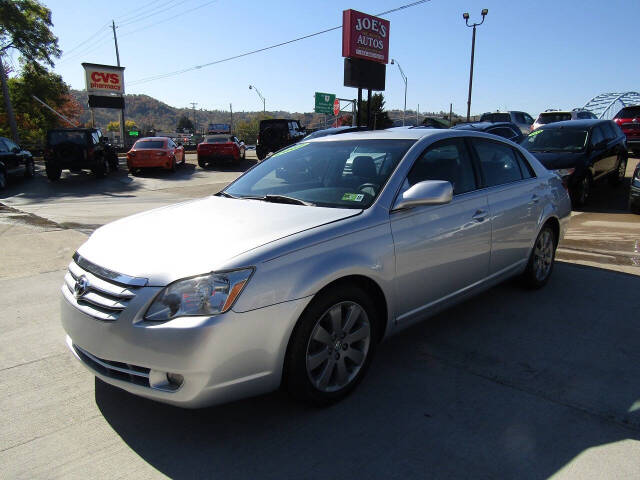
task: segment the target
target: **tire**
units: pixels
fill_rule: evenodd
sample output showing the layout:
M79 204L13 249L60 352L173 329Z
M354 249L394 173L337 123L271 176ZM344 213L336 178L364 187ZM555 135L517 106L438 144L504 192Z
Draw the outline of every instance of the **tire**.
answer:
M62 169L58 166L51 163L46 163L45 165L45 169L47 177L50 181L54 182L59 180L61 176Z
M0 190L2 190L5 188L6 188L7 183L7 179L5 171L0 169Z
M337 402L349 394L364 377L374 355L377 345L379 320L373 302L364 290L355 286L344 285L331 288L316 297L301 316L291 336L285 362L284 384L291 395L297 399L320 406ZM337 317L338 323L332 320Z
M623 183L625 176L627 164L627 158L623 155L619 153L617 167L615 171L611 173L608 179L610 186L618 186Z
M571 191L571 197L572 203L574 207L580 207L584 206L588 202L591 192L593 182L592 181L590 174L586 174L580 181L578 185Z
M246 149L247 148L243 149L242 156L242 160L245 160L246 158Z
M635 202L631 202L631 198L629 201L629 209L631 213L636 214L640 214L640 201Z
M109 168L111 172L114 172L118 170L119 166L119 160L117 156L118 155L113 155L110 160L109 163Z
M187 153L183 152L182 159L180 163L181 165L185 165L186 163L186 154Z
M33 178L35 175L35 164L33 158L32 158L25 160L25 168L24 177L27 178Z
M171 162L170 170L173 174L174 173L177 171L177 165L175 157L174 156Z
M108 174L109 170L109 163L106 157L101 157L96 165L92 170L96 178L103 178Z
M541 230L535 240L526 269L522 276L525 286L532 289L538 289L546 285L552 273L555 260L555 254L557 242L556 236L553 229L550 225L546 224Z
M261 149L257 149L256 152L257 157L259 161L262 161L266 156L268 152L265 152L265 151Z
M206 169L207 165L207 164L203 159L199 158L198 159L198 164L200 168L205 169Z

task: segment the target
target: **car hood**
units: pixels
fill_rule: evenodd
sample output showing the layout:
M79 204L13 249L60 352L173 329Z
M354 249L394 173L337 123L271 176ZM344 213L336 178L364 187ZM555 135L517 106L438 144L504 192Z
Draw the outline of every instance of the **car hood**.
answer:
M547 169L552 170L564 168L573 168L584 158L585 154L584 152L531 152Z
M362 210L329 208L271 203L255 200L244 200L213 196L153 210L116 221L99 228L77 252L86 259L102 267L131 276L147 278L150 285L163 286L177 279L225 268L234 257L253 249L297 233L359 214Z

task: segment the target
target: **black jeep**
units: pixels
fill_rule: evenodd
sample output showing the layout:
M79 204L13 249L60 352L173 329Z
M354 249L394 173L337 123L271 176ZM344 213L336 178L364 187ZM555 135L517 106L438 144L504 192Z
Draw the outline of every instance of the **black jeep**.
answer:
M256 153L259 160L263 159L270 153L297 142L305 136L306 131L297 120L289 119L271 119L260 121L258 138L256 148Z
M47 132L45 156L46 175L52 182L59 179L63 169L68 169L72 172L78 172L83 169L89 169L99 178L103 177L111 170L115 171L118 167L118 158L115 149L108 142L99 129L93 128L69 128L65 129L54 129Z

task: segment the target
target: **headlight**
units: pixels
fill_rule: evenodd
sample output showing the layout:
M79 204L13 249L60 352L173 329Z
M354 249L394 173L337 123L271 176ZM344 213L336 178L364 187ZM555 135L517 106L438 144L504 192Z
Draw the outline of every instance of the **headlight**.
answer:
M561 169L553 170L553 172L557 174L559 176L564 179L564 178L569 176L574 173L575 169L576 168L569 168L565 169Z
M179 280L165 287L157 296L145 314L145 319L149 321L167 321L180 316L204 316L220 314L229 310L244 288L252 275L253 269L249 268L235 271L213 273L185 279Z

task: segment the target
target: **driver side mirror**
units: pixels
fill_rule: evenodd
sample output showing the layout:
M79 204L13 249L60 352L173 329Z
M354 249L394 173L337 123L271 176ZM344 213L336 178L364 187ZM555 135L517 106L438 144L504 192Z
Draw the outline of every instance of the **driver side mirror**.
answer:
M423 205L440 205L450 203L453 195L453 188L451 183L447 181L437 180L428 180L417 183L405 191L398 197L392 210L393 211L410 208Z

